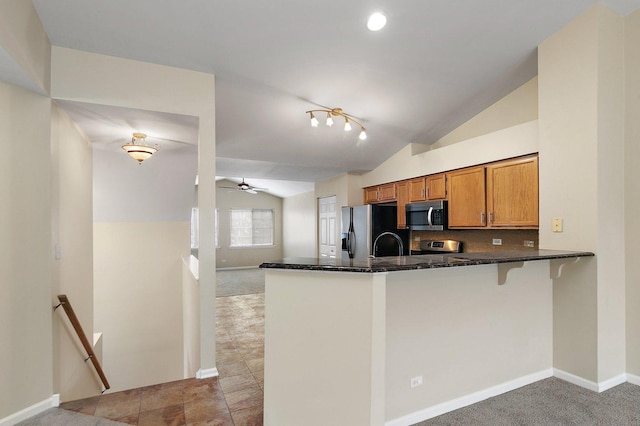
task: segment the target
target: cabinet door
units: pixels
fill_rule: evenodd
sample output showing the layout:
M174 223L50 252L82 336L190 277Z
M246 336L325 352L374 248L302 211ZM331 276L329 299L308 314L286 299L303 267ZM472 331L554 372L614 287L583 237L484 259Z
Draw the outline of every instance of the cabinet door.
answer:
M364 189L364 203L366 204L377 203L378 199L379 188L380 187L377 186L373 187L368 187Z
M439 200L446 199L447 194L446 189L446 178L445 174L440 174L436 175L427 176L425 180L426 192L426 200Z
M409 202L417 202L426 200L425 183L425 177L416 178L409 180Z
M492 227L538 227L539 223L538 216L538 160L536 156L527 158L503 162L487 166L487 201L488 225Z
M404 181L396 183L397 210L397 229L407 229L406 218L406 205L409 199L409 181Z
M389 183L391 184L379 185L379 197L378 201L383 202L396 201L396 183Z
M448 174L449 186L448 202L449 206L449 228L482 227L486 226L485 169L484 167L474 167L453 172Z

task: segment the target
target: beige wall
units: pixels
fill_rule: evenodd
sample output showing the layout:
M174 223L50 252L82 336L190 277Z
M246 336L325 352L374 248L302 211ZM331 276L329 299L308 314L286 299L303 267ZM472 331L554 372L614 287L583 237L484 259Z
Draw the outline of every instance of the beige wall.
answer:
M311 192L301 194L283 199L283 257L315 257L317 252L317 230L316 219L317 213L315 193Z
M32 3L18 0L2 1L0 7L0 47L7 52L15 62L19 68L25 72L30 80L27 85L43 95L49 93L50 87L50 63L51 45Z
M525 384L527 375L550 376L552 364L552 282L549 276L549 261L535 261L511 270L504 285L498 285L498 269L509 265L489 265L396 272L387 275L386 300L386 421L410 416L396 424L411 424L425 418L417 413L427 413L439 404L465 397L471 404L475 392L486 391L493 387L520 380ZM422 375L424 386L410 388L410 379Z
M283 202L281 198L262 192L255 194L244 193L234 190L218 189L216 196L216 205L218 209L219 221L219 243L220 247L216 249L216 267L223 268L257 266L266 261L283 258L282 227L282 206ZM274 246L251 248L230 248L230 214L229 210L234 208L243 209L274 209ZM237 186L232 182L224 180L217 182L218 186Z
M0 150L0 227L0 288L3 296L0 301L0 398L0 419L52 397L52 307L51 292L53 279L52 219L51 163L50 159L51 99L0 82Z
M112 386L112 391L116 391L183 379L182 266L182 257L189 257L189 222L136 223L94 223L94 272L95 328L103 333L103 354L104 368Z
M473 138L482 135L490 133L506 128L533 121L538 119L538 84L537 77L535 77L494 104L484 110L457 128L434 143L430 148L432 149Z
M635 236L640 235L640 196L640 130L640 71L640 9L625 18L625 61L626 67L625 78L626 101L625 128L625 160L624 164L625 176L625 230L627 236ZM632 237L627 237L625 241L626 303L626 312L627 372L636 376L636 382L640 382L640 325L640 264L637 260L640 256L640 239Z
M623 19L601 5L596 5L540 45L539 50L540 204L540 246L545 248L590 250L597 253L596 264L590 263L588 274L576 274L574 281L566 278L555 286L554 310L572 312L571 316L556 316L554 323L554 365L558 368L592 382L601 383L625 373L624 274L624 243L625 236L623 210L614 206L624 206L623 151L624 82L623 77ZM564 218L563 233L552 233L550 225L552 217Z
M57 47L52 48L52 97L61 99L188 115L199 117L198 171L199 187L198 195L200 244L199 255L199 279L201 355L201 370L213 373L215 369L215 253L213 241L214 234L215 188L215 77L209 74ZM106 348L111 337L104 333L105 363L109 362ZM152 335L158 339L158 345L162 340L162 331L159 327ZM175 284L177 289L181 287L181 279L178 274ZM183 253L179 248L176 252L176 262ZM126 252L129 247L123 246L118 249Z
M362 175L362 186L364 187L416 177L499 160L537 152L538 148L538 121L532 121L526 123L506 128L484 135L428 151L415 154L415 144L408 145L378 167L372 171Z
M53 103L51 122L51 136L53 207L52 211L53 245L58 247L60 258L53 261L53 273L52 304L58 304L57 294L67 295L88 339L92 341L93 331L93 230L92 203L92 149L90 143L80 132L63 110ZM59 308L54 316L53 323L54 361L54 393L60 394L61 401L75 400L100 394L103 387L96 374L92 364L83 362L87 354L81 345L63 310Z

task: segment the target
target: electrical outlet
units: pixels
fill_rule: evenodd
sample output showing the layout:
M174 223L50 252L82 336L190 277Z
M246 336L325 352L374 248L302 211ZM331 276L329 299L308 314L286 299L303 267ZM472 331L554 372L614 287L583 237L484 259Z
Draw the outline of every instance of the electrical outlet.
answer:
M423 376L417 376L410 379L410 387L413 388L420 386L423 384Z
M552 231L558 233L563 231L563 222L562 218L553 218L552 221Z
M497 238L493 238L495 239L492 239L492 244L495 245L502 245L502 239Z
M534 241L530 240L524 240L524 245L525 247L534 248L535 246L535 245Z
M420 241L420 236L415 236L414 239L414 241Z

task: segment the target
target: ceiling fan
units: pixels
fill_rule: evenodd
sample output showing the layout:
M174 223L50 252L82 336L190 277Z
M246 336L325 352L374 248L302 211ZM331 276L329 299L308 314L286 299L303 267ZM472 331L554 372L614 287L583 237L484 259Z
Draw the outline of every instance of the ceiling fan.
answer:
M231 189L252 194L257 194L257 191L265 191L268 189L266 188L255 187L245 182L244 178L242 178L242 182L233 187L229 186L220 186L217 188Z

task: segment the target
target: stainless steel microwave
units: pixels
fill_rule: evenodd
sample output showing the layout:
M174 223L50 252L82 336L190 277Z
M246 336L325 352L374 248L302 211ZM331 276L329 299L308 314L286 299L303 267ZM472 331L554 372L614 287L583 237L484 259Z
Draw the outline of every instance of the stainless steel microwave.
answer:
M423 230L438 231L447 229L448 217L447 201L436 201L430 202L408 204L406 206L406 218L407 224L411 230Z

